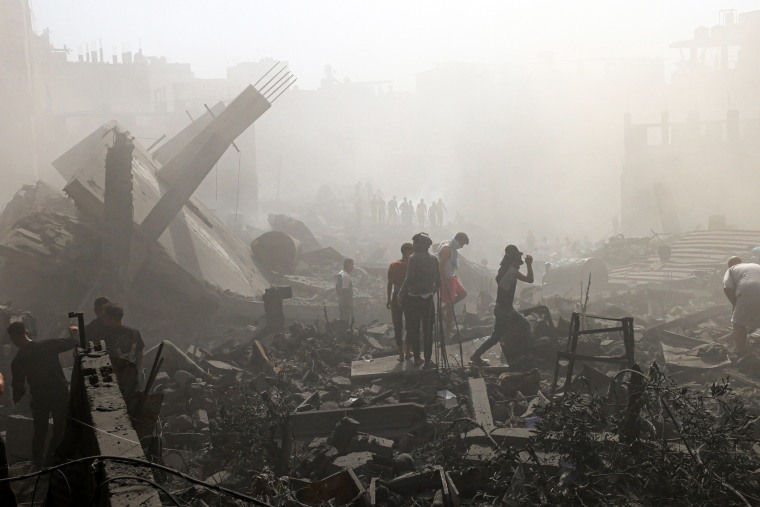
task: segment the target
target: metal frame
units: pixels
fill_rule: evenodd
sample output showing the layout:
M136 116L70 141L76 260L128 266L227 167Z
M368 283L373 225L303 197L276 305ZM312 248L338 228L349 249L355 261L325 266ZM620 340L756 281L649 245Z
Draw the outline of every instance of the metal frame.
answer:
M566 388L571 383L575 360L594 362L617 363L630 368L634 363L634 334L632 317L616 318L603 317L577 313L573 313L570 323L567 350L557 352L557 358L551 392L552 398L556 390L559 377L560 362L564 359L568 361L565 384ZM622 331L625 353L621 356L590 356L576 353L579 336L597 334ZM616 327L581 330L581 318L588 318L621 323Z

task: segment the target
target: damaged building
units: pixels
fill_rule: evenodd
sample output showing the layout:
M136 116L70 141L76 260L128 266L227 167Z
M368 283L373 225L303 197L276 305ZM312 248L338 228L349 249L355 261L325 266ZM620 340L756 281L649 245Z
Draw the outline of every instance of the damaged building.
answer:
M143 87L112 86L105 95L116 107L85 115L89 133L71 141L50 160L63 185L42 180L22 185L0 211L0 330L12 337L0 347L0 369L6 389L0 409L0 505L204 506L609 505L760 505L760 359L760 332L748 330L748 354L738 350L725 270L759 263L760 227L714 194L712 166L729 166L737 178L747 178L755 161L756 122L731 109L719 122L690 116L681 124L664 112L657 123L637 123L628 114L620 133L624 150L619 225L595 243L568 240L557 249L544 238L500 244L503 232L451 209L430 207L412 193L411 224L394 221L404 192L392 198L370 182L327 177L312 200L281 198L279 172L275 198L265 204L258 191L234 199L215 208L200 196L223 158L230 153L256 178L256 145L266 152L274 130L254 142L254 127L277 112L275 101L296 83L288 64L237 66L239 81L252 81L231 99L211 103L160 138L139 136L168 111L167 103L198 99L184 87L160 83L173 94L145 127L152 71L192 86L189 68L125 51L121 61L105 62L101 49L88 50L65 70L42 67L31 72L29 56L50 34L31 35L31 26L5 25L15 45L3 63L15 69L10 86L25 90L13 108L34 109L33 74L61 72L75 83L109 82L134 63L157 66L138 69ZM46 463L37 463L32 443L43 419L17 393L24 388L13 325L38 344L52 338L70 347L59 355L68 389L64 430L57 437L55 413L47 426ZM672 48L690 50L690 65L699 66L698 49L722 49L718 72L754 72L732 61L728 47L755 49L757 12L737 17L731 10L707 37L703 31ZM397 339L390 311L404 296L428 300L433 313L421 318L433 353L423 363ZM145 345L127 356L113 339L91 333L86 325L103 295ZM435 258L430 293L396 290L388 263L404 254L410 241L415 256ZM7 138L20 146L8 164L34 171L34 144L42 139L33 122ZM345 150L314 163L315 174L333 162L384 151L382 141L361 147L341 137ZM342 86L327 68L323 93L349 89L359 103L368 87L390 88L385 81ZM435 75L464 67L456 64L418 75L426 101L440 92ZM31 21L28 2L14 1L0 6L0 13ZM460 86L498 86L467 65ZM447 268L467 291L454 303L451 297ZM428 103L414 113L436 110L443 124L460 122ZM501 264L493 265L481 251L497 244ZM443 148L430 159L444 165L456 158ZM678 186L689 177L698 181L702 195ZM462 154L484 148L464 135ZM60 104L70 83L51 93L51 103ZM279 119L275 121L300 133L309 128ZM335 132L329 130L303 144L318 144ZM499 187L494 175L482 180L483 187ZM487 167L498 156L479 154ZM433 130L420 138L449 135ZM525 325L518 341L515 321ZM39 153L63 143L58 138Z

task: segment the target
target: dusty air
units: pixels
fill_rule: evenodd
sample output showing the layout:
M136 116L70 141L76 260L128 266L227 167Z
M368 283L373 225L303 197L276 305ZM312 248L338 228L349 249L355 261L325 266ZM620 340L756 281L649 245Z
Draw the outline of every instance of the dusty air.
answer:
M0 5L0 428L0 505L237 507L566 506L760 506L760 147L760 0L648 1L596 0L355 2L350 0L61 2L56 0L1 0Z

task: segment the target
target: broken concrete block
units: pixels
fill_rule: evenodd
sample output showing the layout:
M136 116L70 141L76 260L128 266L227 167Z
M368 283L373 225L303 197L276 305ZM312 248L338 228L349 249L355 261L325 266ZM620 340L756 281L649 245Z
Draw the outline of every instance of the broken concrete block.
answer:
M331 379L332 383L339 387L351 387L352 384L350 379L340 376L336 376Z
M172 419L166 422L170 423L169 424L172 431L181 433L193 430L195 426L193 421L191 417L183 414Z
M174 376L174 380L181 388L186 388L190 383L195 382L196 378L194 375L184 370L178 370Z
M294 478L289 479L291 488L295 493L296 498L301 504L310 505L323 505L328 504L337 506L350 505L356 505L360 506L369 504L369 500L365 489L352 470L347 469L330 476L322 480L313 482Z
M328 442L337 449L342 454L348 451L350 445L352 440L357 433L360 424L357 420L345 417L336 424Z
M162 434L166 444L172 447L186 449L199 449L203 445L207 438L206 436L201 433L191 432L178 432L176 433L166 432Z
M191 397L207 397L207 384L204 382L198 382L196 383L191 383L188 388Z
M437 391L437 400L444 408L449 409L457 406L458 402L457 398L455 394L447 390Z
M193 412L193 416L192 418L196 429L203 431L208 431L209 427L209 420L208 415L206 411L202 409L198 409Z
M371 435L361 433L354 436L350 443L349 452L355 452L366 451L385 457L392 457L393 453L393 440L383 438Z
M291 424L293 437L299 440L309 440L315 437L330 434L338 422L344 417L350 417L362 423L360 429L366 433L387 437L393 437L407 434L410 431L425 425L426 415L425 407L417 404L393 404L370 407L328 410L328 402L324 402L320 411L315 411L291 414L289 418Z
M517 391L530 395L537 394L540 384L541 376L539 370L535 368L528 372L505 372L500 375L498 383L504 395L508 397L515 397Z
M358 475L365 475L366 467L373 462L373 456L371 452L364 451L362 452L353 452L340 456L333 460L332 465L341 469L351 469Z
M212 417L216 415L218 409L216 402L212 398L206 397L194 397L190 399L189 405L189 409L192 413L199 409L202 409L208 413L208 415Z
M366 329L365 332L366 335L371 336L375 338L380 338L384 337L388 333L389 333L392 328L387 324L381 324Z
M403 475L410 472L414 472L416 469L416 465L411 455L407 453L400 453L394 460L393 465L393 469L394 473L398 476Z
M153 384L152 391L159 390L164 386L168 384L171 380L171 379L167 372L162 371L156 374Z
M212 372L218 375L241 372L243 370L238 367L222 361L216 360L206 360L204 364L208 365Z
M295 410L295 412L302 412L312 410L316 410L320 408L321 402L320 396L319 392L314 392L305 399Z
M32 418L16 414L11 414L6 419L6 453L9 464L12 464L23 461L31 461L32 457L32 446L31 444L34 431Z
M495 428L486 386L485 381L481 378L468 380L469 396L469 407L473 418L485 431L489 433Z

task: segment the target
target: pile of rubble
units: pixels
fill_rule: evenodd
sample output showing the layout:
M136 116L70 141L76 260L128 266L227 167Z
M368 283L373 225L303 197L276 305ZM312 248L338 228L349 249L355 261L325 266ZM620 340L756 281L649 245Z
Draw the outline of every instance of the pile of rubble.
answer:
M670 373L666 376L656 365L641 384L636 373L619 375L619 366L583 360L568 385L551 386L557 359L556 351L563 348L564 338L542 310L531 316L536 346L517 369L453 367L428 373L381 375L373 378L356 374L360 365L382 360L394 346L389 326L377 325L338 333L320 324L293 323L282 333L265 333L252 326L222 330L207 348L191 346L184 351L165 343L163 370L155 379L155 389L164 395L161 460L172 467L272 503L311 505L405 505L412 501L421 504L444 505L495 503L514 505L597 500L614 488L604 464L584 458L583 452L611 452L618 462L629 460L619 482L627 488L613 495L640 500L643 506L657 499L679 505L678 500L658 490L631 485L642 471L635 465L636 449L629 442L683 459L685 446L718 445L704 442L709 425L720 425L724 417L709 403L699 409L700 428L689 427L696 414L674 400L669 413L662 411L663 395L707 400L711 392L727 406L740 407L733 436L744 459L735 471L744 485L725 486L717 479L707 487L713 496L735 487L752 500L753 476L745 474L748 466L760 459L751 444L756 436L750 410L760 409L753 371L744 375L729 363L719 372L740 375L728 390L715 392L716 369L679 368L660 337L675 330L705 339L721 341L727 324L714 308L635 330L636 360L641 364L659 365ZM575 352L588 356L618 356L623 348L619 331L583 336ZM492 322L488 316L466 315L465 335L479 336ZM183 493L187 501L223 502L218 493L193 487ZM717 364L720 353L692 351L685 355ZM646 413L634 390L644 389L647 411L659 405L659 413ZM729 468L728 449L721 459L716 450L710 459ZM588 318L586 328L598 327L603 320ZM671 378L688 381L688 388L674 385ZM560 314L559 330L567 325ZM674 478L687 488L690 481Z

